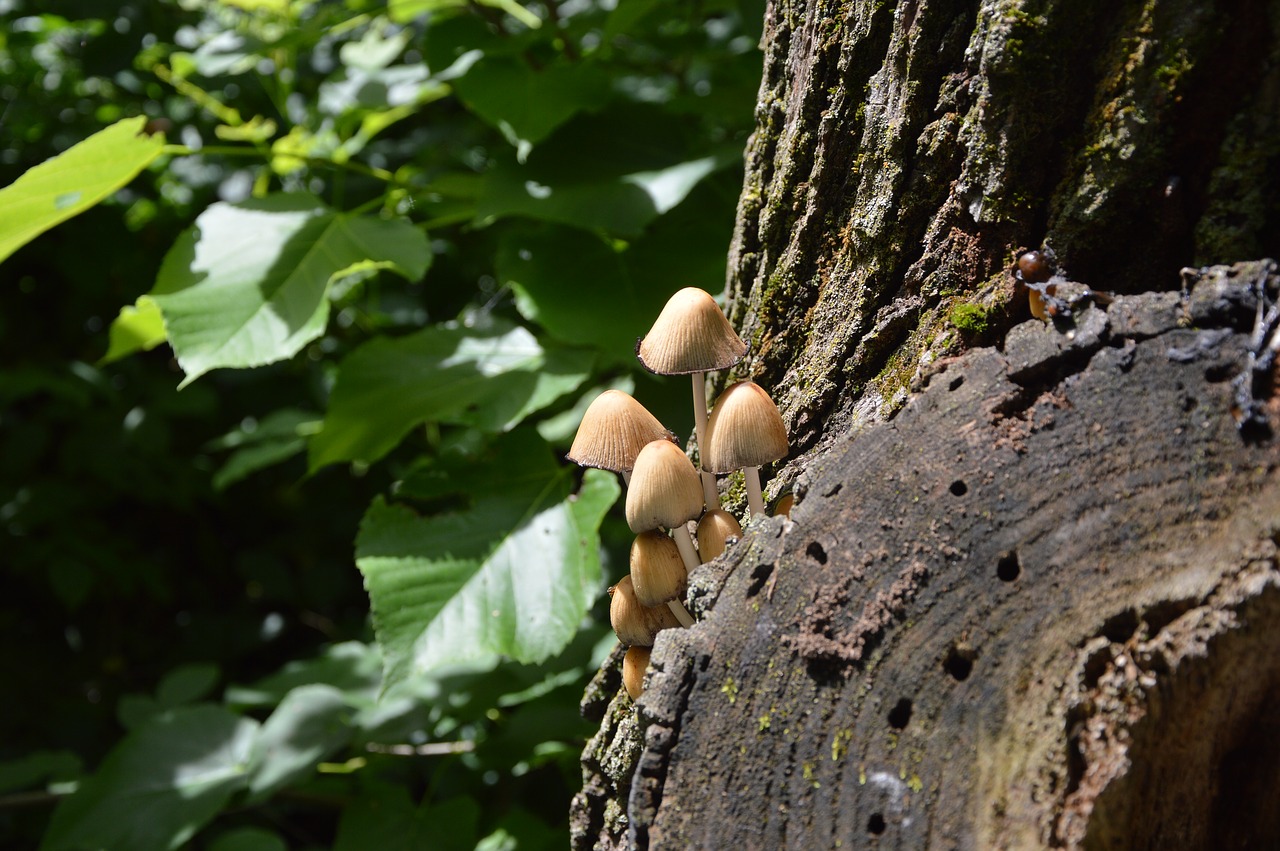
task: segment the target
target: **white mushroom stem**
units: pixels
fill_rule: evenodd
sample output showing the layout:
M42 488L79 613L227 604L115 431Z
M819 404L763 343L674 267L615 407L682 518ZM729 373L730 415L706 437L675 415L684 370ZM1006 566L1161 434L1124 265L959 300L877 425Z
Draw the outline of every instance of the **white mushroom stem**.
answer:
M759 476L759 466L752 466L743 468L747 497L752 521L766 516L766 512L762 494L762 488Z
M681 601L677 599L672 599L666 603L669 608L683 627L688 628L694 626L696 622Z
M672 529L673 536L679 550L687 572L691 571L700 564L693 542L686 525L682 523ZM680 600L674 598L666 604L686 628L694 625L695 621Z
M706 404L705 373L696 371L692 376L693 405L695 418L695 429L700 457L706 455L706 436L708 417ZM705 503L708 509L721 509L715 475L705 470L700 471Z

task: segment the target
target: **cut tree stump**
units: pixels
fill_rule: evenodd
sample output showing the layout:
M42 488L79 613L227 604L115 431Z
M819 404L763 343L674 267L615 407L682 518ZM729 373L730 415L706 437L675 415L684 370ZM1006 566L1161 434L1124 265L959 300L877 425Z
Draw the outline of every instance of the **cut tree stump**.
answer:
M571 813L575 848L586 848L1213 849L1280 847L1280 449L1266 428L1242 435L1232 415L1256 317L1256 284L1270 264L1254 263L1187 274L1191 294L1153 293L1077 302L1071 320L1014 326L999 348L982 348L934 365L897 415L809 457L799 474L793 515L754 523L724 556L691 576L690 604L700 623L658 636L646 693L636 705L619 689L618 655L603 667L583 702L603 726L583 754L585 784ZM1273 427L1280 422L1274 371L1253 386Z

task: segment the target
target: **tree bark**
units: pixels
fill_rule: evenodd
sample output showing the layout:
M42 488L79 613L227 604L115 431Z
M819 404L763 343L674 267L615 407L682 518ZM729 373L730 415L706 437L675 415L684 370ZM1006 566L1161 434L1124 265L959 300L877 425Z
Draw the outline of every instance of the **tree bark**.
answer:
M769 518L691 579L696 628L662 633L653 652L648 690L637 706L618 690L617 659L603 667L583 704L603 725L583 754L585 785L573 808L574 847L1189 848L1267 847L1280 841L1280 453L1267 425L1280 423L1273 374L1247 368L1271 336L1258 340L1258 301L1277 297L1268 262L1179 273L1182 267L1255 257L1280 245L1280 3L922 2L893 4L777 1L766 9L764 77L730 262L730 316L751 348L736 372L771 388L792 434L793 457L773 471L772 490L796 488L793 518ZM1020 251L1047 246L1056 252L1057 320L1029 320L1025 290L1011 270Z

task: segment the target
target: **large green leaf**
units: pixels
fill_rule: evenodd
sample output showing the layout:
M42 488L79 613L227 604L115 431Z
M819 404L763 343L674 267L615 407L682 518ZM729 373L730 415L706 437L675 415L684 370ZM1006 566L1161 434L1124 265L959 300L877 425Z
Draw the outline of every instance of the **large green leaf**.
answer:
M220 810L237 790L245 786L250 748L259 724L216 706L202 705L164 712L127 736L110 754L99 770L56 808L41 847L42 851L93 849L129 849L133 851L157 851L179 847Z
M310 445L311 469L346 460L374 461L392 449L415 425L427 421L473 424L490 431L505 430L579 386L589 375L593 358L589 351L543 347L528 330L497 319L482 329L452 323L431 327L400 339L375 339L353 352L341 363L324 424Z
M213 368L258 366L288 358L322 333L328 318L328 294L332 281L359 268L387 268L415 281L425 273L431 257L425 234L403 221L336 213L311 196L284 194L237 203L214 203L199 216L194 227L183 234L166 256L151 296L161 309L169 341L186 375L184 386Z
M605 71L588 63L556 64L536 69L521 59L502 57L485 57L454 83L455 92L469 108L502 132L509 142L517 147L521 161L531 148L578 111L598 109L612 96Z
M13 184L0 190L0 261L45 231L95 205L130 181L159 155L164 145L164 135L147 135L142 132L147 118L140 116L119 121L20 176Z
M384 690L408 678L447 666L500 654L525 662L540 662L561 650L576 633L600 583L597 526L621 491L613 474L588 469L578 495L570 494L573 471L556 463L547 445L529 428L504 436L484 456L470 461L471 504L463 510L423 517L409 507L376 500L366 514L357 539L357 562L371 600L377 638L385 660Z

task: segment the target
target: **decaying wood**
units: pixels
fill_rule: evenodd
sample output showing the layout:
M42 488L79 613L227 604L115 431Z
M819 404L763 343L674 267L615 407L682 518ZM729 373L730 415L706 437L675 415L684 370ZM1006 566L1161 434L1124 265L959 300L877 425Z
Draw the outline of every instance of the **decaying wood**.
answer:
M574 801L573 828L576 848L1206 848L1273 847L1280 839L1280 456L1271 434L1241 435L1233 418L1233 380L1246 365L1262 263L1194 275L1192 291L1120 296L1104 306L1079 301L1070 322L1018 324L1002 342L934 365L896 416L814 456L801 477L792 518L767 518L691 579L691 604L701 623L658 636L646 695L635 705L618 690L616 661L599 675L585 705L605 723L584 754L585 791ZM1256 389L1272 425L1280 423L1273 372Z

